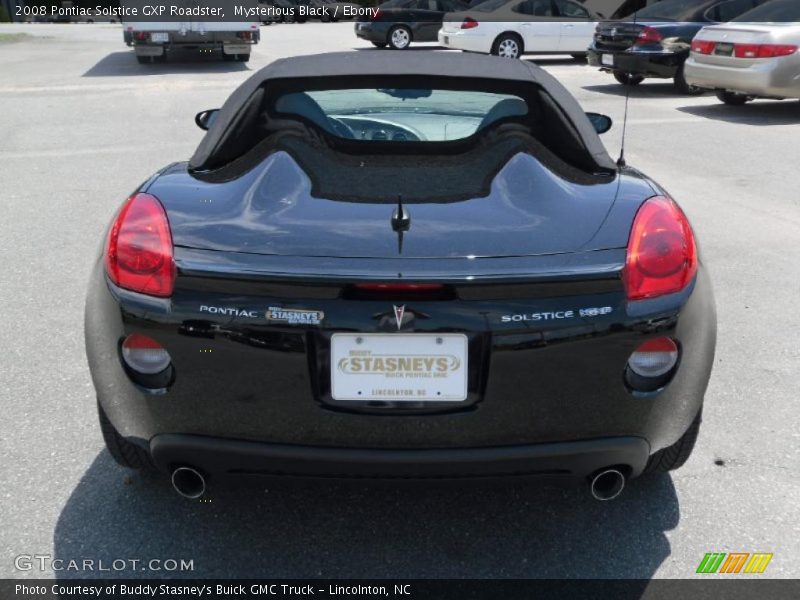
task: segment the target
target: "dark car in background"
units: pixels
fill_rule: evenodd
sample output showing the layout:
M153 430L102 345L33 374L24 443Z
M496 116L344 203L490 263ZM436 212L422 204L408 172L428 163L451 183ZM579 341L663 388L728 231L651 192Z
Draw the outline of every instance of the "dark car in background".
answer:
M611 73L619 83L626 85L637 85L647 78L673 79L677 90L682 93L692 95L703 93L703 89L687 83L684 73L684 64L689 56L692 39L706 25L729 21L750 10L763 4L769 0L663 0L638 11L624 20L599 23L588 52L588 63Z
M438 32L442 25L445 13L467 10L468 4L459 0L390 0L378 6L378 13L372 17L360 17L354 28L357 37L367 40L377 47L382 48L388 46L394 49L407 49L412 42L438 42Z

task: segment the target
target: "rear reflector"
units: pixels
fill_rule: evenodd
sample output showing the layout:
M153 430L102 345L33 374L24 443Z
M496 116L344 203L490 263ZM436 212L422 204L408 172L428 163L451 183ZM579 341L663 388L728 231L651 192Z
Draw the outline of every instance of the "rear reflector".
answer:
M138 193L131 197L122 207L109 231L105 251L105 265L107 274L113 283L123 288L149 295L168 298L172 293L176 275L171 234L166 214L160 202L153 195Z
M635 217L628 244L626 264L623 275L628 300L640 300L677 292L685 288L694 278L697 268L697 257L695 241L689 222L683 212L669 197L656 196L647 200L639 209Z
M434 293L443 291L446 287L441 284L419 283L362 283L353 285L354 289L362 291L375 292L384 292L388 294L419 293Z
M461 29L470 29L475 28L479 26L479 22L474 19L470 17L466 17L463 21L461 25Z
M163 371L170 365L171 359L167 351L157 342L151 338L134 332L122 342L122 356L127 366L137 373L148 375L158 374Z
M628 366L637 376L648 378L656 378L665 375L671 371L678 361L678 348L675 342L669 337L660 337L645 342L639 346L629 359Z

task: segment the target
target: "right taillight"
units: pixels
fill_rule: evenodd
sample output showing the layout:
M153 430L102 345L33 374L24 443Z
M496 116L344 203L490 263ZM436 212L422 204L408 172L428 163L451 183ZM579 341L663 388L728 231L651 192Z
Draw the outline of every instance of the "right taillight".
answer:
M475 28L479 26L479 22L471 17L465 17L461 25L461 29L470 29Z
M663 34L658 30L649 26L645 26L638 35L635 41L635 45L646 45L660 43L664 38Z
M124 204L110 228L105 248L105 265L107 274L110 280L119 287L149 295L161 297L168 297L172 295L176 275L171 234L166 214L160 202L154 196L144 193L137 193Z
M734 55L738 58L774 58L792 55L798 50L798 46L794 45L766 44L734 44Z
M640 300L677 292L685 288L693 279L697 270L697 254L695 240L688 220L676 203L669 198L661 196L655 196L645 201L636 214L628 243L626 264L623 272L623 276L628 300Z

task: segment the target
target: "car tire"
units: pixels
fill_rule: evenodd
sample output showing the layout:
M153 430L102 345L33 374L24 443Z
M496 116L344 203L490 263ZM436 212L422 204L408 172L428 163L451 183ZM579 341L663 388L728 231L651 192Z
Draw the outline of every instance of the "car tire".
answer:
M388 45L387 44L386 42L379 42L373 41L372 44L374 46L377 48L384 48Z
M97 406L102 435L107 449L114 460L120 465L129 468L139 470L155 470L149 451L137 445L127 441L124 437L123 438L108 419L99 402Z
M640 84L644 80L644 76L634 75L626 72L618 71L614 71L613 75L617 82L623 85L632 86L636 86Z
M677 90L682 94L692 96L697 96L702 94L706 91L702 88L697 87L690 84L686 81L684 71L684 66L682 65L677 72L674 78L674 84Z
M245 53L243 54L239 54L235 55L238 62L248 62L250 59L250 53Z
M137 61L141 64L149 64L150 62L149 58L151 57L137 55L136 57Z
M684 465L691 455L697 440L702 419L702 407L687 430L679 440L673 445L658 451L650 457L642 474L655 473L665 473L679 468Z
M746 95L728 91L717 91L716 95L719 100L727 105L734 106L741 106L747 103L751 99Z
M508 58L514 58L519 59L523 55L524 49L523 41L517 34L511 33L504 33L497 37L492 46L491 54L499 57Z
M412 40L412 35L410 30L408 27L400 25L392 28L389 32L387 38L388 44L392 49L399 50L403 50L408 48Z

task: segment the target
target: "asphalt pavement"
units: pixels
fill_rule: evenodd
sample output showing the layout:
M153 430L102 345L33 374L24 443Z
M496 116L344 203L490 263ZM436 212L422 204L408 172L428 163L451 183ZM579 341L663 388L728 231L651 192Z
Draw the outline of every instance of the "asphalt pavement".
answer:
M337 50L380 51L354 37L351 23L266 26L249 64L185 56L162 65L138 65L118 25L0 25L0 407L0 577L39 577L52 574L51 565L19 571L19 556L42 555L62 561L90 559L108 566L115 560L193 560L193 570L175 573L126 566L122 571L65 570L58 577L108 576L287 577L691 577L706 552L774 552L764 577L799 577L800 568L800 433L795 379L800 363L800 145L800 102L759 101L742 107L725 107L712 96L679 96L668 82L646 82L631 92L627 161L656 179L681 203L693 223L714 282L719 320L719 342L698 445L688 465L673 474L632 481L618 500L599 504L582 488L545 488L519 484L459 486L284 485L213 490L206 503L188 502L173 492L165 477L141 475L118 467L103 448L83 345L83 303L90 268L114 211L139 183L164 164L188 158L203 134L192 122L195 112L219 106L233 89L259 67L284 56ZM603 139L614 156L619 152L625 91L611 77L567 57L538 60L571 90L587 110L609 114L617 124ZM422 62L435 45L412 47Z

